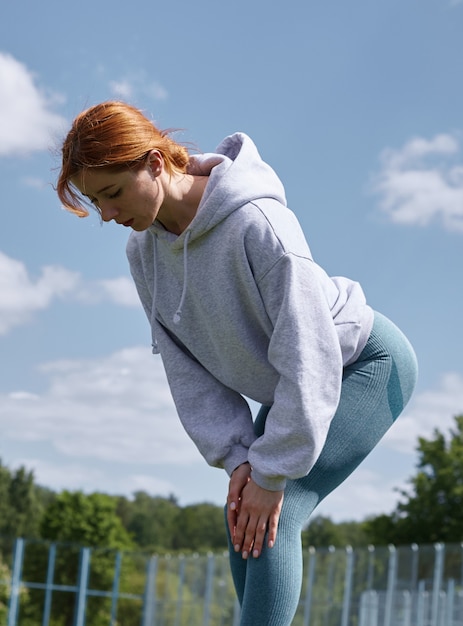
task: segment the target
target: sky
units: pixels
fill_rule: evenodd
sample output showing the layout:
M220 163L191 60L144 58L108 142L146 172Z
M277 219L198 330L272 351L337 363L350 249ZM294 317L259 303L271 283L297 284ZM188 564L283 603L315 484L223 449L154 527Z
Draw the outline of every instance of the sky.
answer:
M139 489L158 496L176 495L181 505L202 502L224 504L228 482L224 471L208 467L180 427L159 357L152 356L149 326L132 285L125 253L128 230L113 224L101 224L95 212L83 220L61 209L54 189L60 166L60 146L74 117L84 108L105 100L120 99L140 107L161 129L177 128L176 139L205 152L213 151L224 137L238 130L248 133L284 183L289 206L298 216L315 259L332 275L344 275L360 282L372 307L389 316L409 336L419 359L420 377L414 398L392 429L356 472L315 510L337 522L391 513L416 470L418 437L432 437L435 427L448 434L457 415L463 413L462 312L463 222L463 0L367 0L273 3L262 0L133 3L82 0L78 3L25 1L4 4L0 27L0 460L12 470L23 465L34 472L37 483L52 488L131 495Z

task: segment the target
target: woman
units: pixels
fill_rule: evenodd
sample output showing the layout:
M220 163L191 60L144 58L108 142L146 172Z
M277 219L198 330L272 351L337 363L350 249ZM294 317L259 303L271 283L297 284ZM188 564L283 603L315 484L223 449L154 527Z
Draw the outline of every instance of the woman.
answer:
M84 197L95 206L104 222L112 220L132 229L127 248L131 272L152 329L153 351L161 354L178 414L185 428L209 464L226 469L230 479L226 510L229 534L231 570L242 609L242 625L283 626L291 624L299 599L302 571L301 530L318 503L350 475L381 438L407 404L416 381L416 357L406 338L389 320L369 307L359 284L344 277L330 278L314 261L297 220L286 206L284 188L273 170L262 161L252 141L241 132L226 138L213 154L190 155L185 148L160 131L138 110L122 102L106 102L84 111L75 120L63 146L63 162L57 188L63 206L81 216L89 214L82 201ZM245 396L263 405L254 424Z

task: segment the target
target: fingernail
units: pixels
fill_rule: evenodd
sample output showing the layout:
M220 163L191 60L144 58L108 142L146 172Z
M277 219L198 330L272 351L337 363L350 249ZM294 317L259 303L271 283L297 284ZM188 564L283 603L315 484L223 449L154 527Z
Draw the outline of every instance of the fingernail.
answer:
M236 504L235 502L231 502L230 505L230 510L233 510L233 512L236 508Z
M239 544L235 544L234 547L235 552L239 552L240 548L240 545Z
M253 552L253 557L256 558L259 556L259 552L256 548Z
M248 552L247 551L243 551L242 556L243 559L247 559L248 555Z
M271 548L273 548L274 544L274 541L272 540L271 539L268 543L268 547Z

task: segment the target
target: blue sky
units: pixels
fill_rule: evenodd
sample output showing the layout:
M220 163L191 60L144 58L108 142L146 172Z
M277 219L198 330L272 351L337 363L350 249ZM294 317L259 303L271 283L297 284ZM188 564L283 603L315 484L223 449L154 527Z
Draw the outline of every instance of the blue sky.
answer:
M284 182L290 206L300 220L316 260L332 275L346 275L361 282L371 305L389 316L408 334L419 356L420 381L412 403L378 448L347 482L317 510L337 521L392 511L399 497L393 488L402 487L415 470L417 437L429 437L436 426L447 433L455 415L463 412L462 311L463 223L463 2L458 0L413 0L271 3L255 0L160 3L142 0L131 5L104 0L74 4L53 0L42 3L27 0L3 6L0 24L0 179L1 189L0 274L0 459L13 469L23 464L34 471L38 482L57 490L64 488L127 494L142 489L157 495L175 494L182 504L203 501L223 503L227 485L225 473L207 466L184 434L176 418L159 358L151 356L149 329L131 283L125 256L126 228L100 223L96 215L81 220L61 209L53 189L59 166L59 146L74 116L88 106L107 99L123 99L145 110L161 128L179 128L176 138L210 152L227 135L239 130L248 133Z

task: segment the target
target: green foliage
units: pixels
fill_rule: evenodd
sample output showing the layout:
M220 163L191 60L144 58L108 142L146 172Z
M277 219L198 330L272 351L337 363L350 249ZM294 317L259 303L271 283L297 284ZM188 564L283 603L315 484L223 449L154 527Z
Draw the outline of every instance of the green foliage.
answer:
M75 492L63 491L48 506L42 518L40 526L42 538L54 541L78 543L87 546L105 546L109 548L127 549L133 547L133 543L127 530L123 527L122 522L116 513L116 500L105 494L95 493L86 495L79 491Z
M88 546L106 546L107 549L95 551L92 555L90 584L94 589L110 590L113 578L115 561L115 550L132 549L133 543L116 512L117 500L105 494L95 493L86 495L79 491L75 492L63 491L49 504L41 520L41 534L44 539ZM65 585L76 585L78 580L80 545L61 545L58 549L56 560L55 579ZM53 608L56 615L53 621L53 626L72 626L74 618L74 606L64 594L60 594L54 601ZM92 598L92 611L87 617L87 626L102 626L109 621L107 602L101 598ZM33 564L38 565L38 561L34 559ZM40 575L38 570L35 575Z
M385 539L388 543L403 544L409 543L460 542L463 538L463 415L455 416L455 428L450 430L448 439L436 428L432 439L419 438L418 451L419 457L417 474L410 479L411 491L400 490L403 499L390 517L380 516L366 522L365 528L372 544Z
M175 529L173 544L174 549L179 550L189 550L193 551L206 550L221 550L227 548L227 541L223 508L210 504L204 503L184 507L179 512Z
M383 514L381 515L372 517L364 521L363 526L364 530L369 542L374 545L378 545L383 546L391 544L398 544L398 534L397 530L398 522L398 517L396 511L390 515Z
M316 547L326 547L330 546L339 547L343 547L349 545L353 547L364 546L367 542L367 538L362 523L350 522L335 523L329 517L317 516L310 520L309 527L302 532L302 542L304 548L311 546Z
M22 467L12 472L0 463L0 534L7 535L29 537L38 537L40 518L51 495L50 491L39 487L34 484L33 472Z
M180 508L175 498L171 495L168 499L160 497L153 497L142 491L137 491L132 502L122 497L118 499L116 510L124 525L133 538L137 546L155 552L171 551L174 546L174 536Z
M0 624L6 624L7 620L7 614L8 602L10 591L10 584L0 584ZM6 581L10 578L10 574L8 566L3 562L0 557L0 581Z
M133 502L121 497L118 501L117 511L138 547L159 553L173 551L223 550L227 545L223 507L205 503L191 505L181 508L173 495L168 498L153 497L144 492L135 492Z

